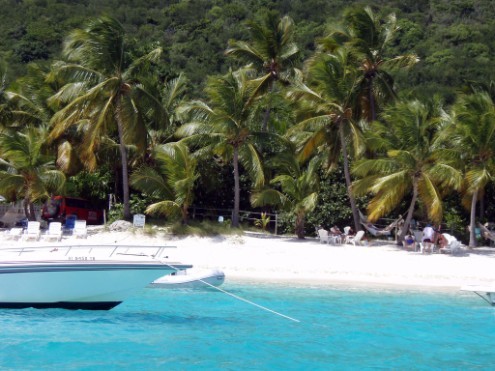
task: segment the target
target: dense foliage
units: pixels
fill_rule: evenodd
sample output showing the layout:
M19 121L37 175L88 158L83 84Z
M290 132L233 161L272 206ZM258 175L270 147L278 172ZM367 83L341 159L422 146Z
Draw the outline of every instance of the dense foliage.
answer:
M104 15L111 15L123 24L128 35L132 35L136 52L159 45L164 49L161 68L162 78L167 79L184 72L190 80L193 94L202 92L206 76L226 72L229 67L224 55L229 40L245 40L250 36L244 27L246 21L258 18L267 12L274 11L282 15L289 15L295 22L295 40L301 51L301 60L310 55L315 46L315 39L323 35L329 24L339 20L344 8L353 4L372 5L384 13L396 13L401 28L400 35L389 52L392 56L414 51L421 59L421 64L408 75L398 79L401 86L418 94L427 96L439 92L452 100L455 92L467 81L489 81L495 79L495 72L491 64L495 51L495 41L491 35L495 25L495 11L491 0L376 0L372 2L359 0L287 0L283 1L267 0L169 0L165 1L113 0L98 1L94 0L0 0L0 35L0 59L6 60L14 78L24 74L29 62L51 61L58 58L64 37L73 29L82 26L89 18Z
M493 166L487 159L480 168L475 144L486 144L483 154L495 150L489 137L475 130L479 117L485 117L487 129L493 125L493 87L486 83L495 80L495 72L491 66L495 49L492 33L495 11L490 0L380 0L370 1L322 0L178 0L172 1L96 0L0 0L0 62L0 136L7 142L14 132L35 129L50 135L40 138L39 149L67 178L65 192L105 199L107 193L116 193L123 206L124 217L129 218L131 203L142 191L148 212L171 215L170 208L180 208L184 223L188 220L188 206L234 209L232 224L238 226L240 211L259 205L259 211L286 210L291 224L284 227L302 237L317 225L352 224L359 229L357 210L368 208L373 219L411 210L408 219L446 221L457 228L469 222L474 230L476 213L481 221L492 216ZM464 177L462 184L448 187L442 172L433 166L434 174L424 187L436 197L419 197L406 187L405 177L387 185L381 179L399 169L410 178L414 190L418 174L440 160ZM434 95L439 113L430 118L436 130L414 126L424 118L422 112L405 124L396 119L387 121L395 104L430 101ZM4 178L0 179L0 187L10 200L21 199L36 203L55 189L41 178L35 193ZM414 135L423 131L431 137L431 156L420 157ZM179 141L180 152L170 152L165 162L157 154L157 147ZM397 137L385 146L369 133L381 133L384 139L395 126ZM452 201L442 209L440 202L454 199L458 191L466 209ZM484 106L463 96L466 92L483 98ZM363 157L374 170L358 171ZM33 172L43 172L48 163L33 164ZM256 203L250 195L267 195L265 201ZM187 169L171 165L180 162L195 164ZM395 168L384 169L383 164L393 160ZM445 140L449 132L458 142ZM8 161L7 153L0 153L0 160ZM364 198L354 198L357 187ZM0 162L1 171L13 171ZM408 158L401 154L417 151ZM472 148L459 153L458 148ZM297 159L297 166L287 166ZM128 176L132 176L130 193Z

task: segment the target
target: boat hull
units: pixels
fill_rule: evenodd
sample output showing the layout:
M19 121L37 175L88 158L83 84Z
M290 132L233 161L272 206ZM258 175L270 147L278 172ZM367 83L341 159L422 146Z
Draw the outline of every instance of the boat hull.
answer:
M108 310L112 309L121 303L121 301L117 302L50 302L46 303L34 302L14 302L10 303L6 302L0 303L0 308L5 309L23 309L27 308L44 309L55 309L53 308L72 310Z
M92 247L90 254L84 255L72 247L69 254L58 250L48 256L52 259L48 260L46 252L38 255L32 250L22 250L30 253L21 254L23 259L15 260L4 260L0 262L0 308L53 308L107 310L114 307L148 285L152 281L161 276L173 273L178 269L186 269L192 266L178 263L167 263L159 259L155 259L156 255L129 254L127 248L125 254L115 254L113 258L107 259L102 258L102 250Z

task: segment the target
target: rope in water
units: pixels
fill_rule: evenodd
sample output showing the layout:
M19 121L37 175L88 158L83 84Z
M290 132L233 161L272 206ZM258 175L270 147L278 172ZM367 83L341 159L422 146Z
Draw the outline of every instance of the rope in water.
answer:
M492 305L493 305L492 302L489 301L486 297L475 291L473 291L473 292L489 304Z
M203 280L199 279L199 281L221 292L226 294L239 300L247 303L264 310L280 316L295 322L300 322L300 321L294 318L288 316L265 307L243 298L231 293L217 287Z
M297 322L299 323L300 321L296 319L278 312L248 300L219 288L201 279L198 279L198 281L202 282L202 283L234 298L264 310L274 314L292 321ZM166 263L162 263L176 270L176 272L180 270L172 265Z
M297 322L299 323L300 321L296 319L278 312L258 304L226 291L215 286L203 280L199 279L197 280L213 288L234 298L264 310L292 321ZM176 270L177 272L181 270L170 264L164 262L160 262L163 264L171 268ZM128 238L127 236L126 238L120 240L122 240ZM114 242L117 243L117 241Z

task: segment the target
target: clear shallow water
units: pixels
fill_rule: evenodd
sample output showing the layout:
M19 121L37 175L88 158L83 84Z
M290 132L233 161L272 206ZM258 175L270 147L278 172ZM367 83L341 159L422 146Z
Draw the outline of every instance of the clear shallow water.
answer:
M376 289L310 288L232 283L227 281L221 288L301 321L296 323L252 306L217 291L176 291L161 289L145 289L140 294L108 312L27 309L19 310L0 310L0 369L38 370L43 369L67 369L200 370L309 370L376 369L469 369L486 370L495 368L495 310L472 293L434 293L387 291Z

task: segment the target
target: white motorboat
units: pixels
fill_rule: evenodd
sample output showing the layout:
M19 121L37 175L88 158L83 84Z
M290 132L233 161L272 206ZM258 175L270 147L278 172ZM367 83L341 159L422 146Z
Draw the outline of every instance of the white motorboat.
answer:
M0 249L0 308L55 308L78 309L107 310L113 308L157 278L193 266L169 261L166 252L166 247L160 246L91 245L68 246L58 244L49 246L29 246L5 248Z
M495 306L495 286L470 285L468 285L461 287L462 292L463 291L469 291L474 293L479 296L484 300L488 302L490 305Z
M222 285L225 279L225 275L223 271L216 269L211 269L207 270L195 268L191 268L174 272L168 275L166 275L152 282L148 287L157 288L204 288L214 286L216 287Z

